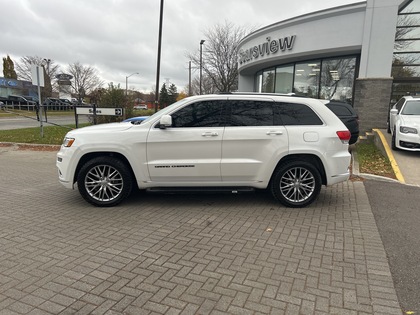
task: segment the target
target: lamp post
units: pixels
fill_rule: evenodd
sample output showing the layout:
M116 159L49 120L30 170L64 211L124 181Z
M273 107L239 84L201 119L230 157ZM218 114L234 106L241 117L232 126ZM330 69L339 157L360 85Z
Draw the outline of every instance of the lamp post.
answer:
M155 101L155 103L154 107L156 113L158 109L159 97L159 90L160 70L161 49L162 36L163 18L164 0L161 0L160 7L159 29L158 40L158 48L157 61L156 82Z
M135 73L133 73L128 76L126 76L126 90L125 95L127 98L128 86L128 78L136 74L140 74L137 72Z
M202 93L202 45L204 44L205 40L201 40L200 43L200 79L199 77L200 83L200 96Z
M191 81L191 61L189 61L189 85L188 96L192 96Z

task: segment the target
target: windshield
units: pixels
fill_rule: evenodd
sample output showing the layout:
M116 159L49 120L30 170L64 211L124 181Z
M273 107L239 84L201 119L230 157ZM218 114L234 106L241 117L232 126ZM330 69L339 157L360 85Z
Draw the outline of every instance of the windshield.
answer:
M420 101L407 101L401 113L403 115L420 115Z
M171 111L173 108L173 107L181 105L182 107L182 104L187 102L189 101L189 97L185 98L164 108L150 116L141 123L151 120L157 116L164 115Z

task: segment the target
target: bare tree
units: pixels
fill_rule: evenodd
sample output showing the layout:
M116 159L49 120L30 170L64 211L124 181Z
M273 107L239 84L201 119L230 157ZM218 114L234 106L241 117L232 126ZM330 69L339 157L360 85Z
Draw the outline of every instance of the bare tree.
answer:
M206 79L210 81L214 88L208 89L213 91L226 92L237 90L238 84L238 45L240 40L249 32L243 27L236 26L232 23L225 21L225 24L218 24L204 33L205 39L204 48L202 52L202 70ZM186 55L194 65L196 69L200 69L200 51Z
M44 88L41 89L42 98L48 97L52 95L52 90L58 90L58 86L56 81L52 80L59 71L59 65L56 64L54 60L49 59L36 56L23 56L18 63L17 61L15 67L17 74L19 80L28 81L32 81L32 76L31 69L32 65L43 67L44 77Z
M218 92L217 88L213 83L211 79L205 74L203 74L202 81L202 93L205 94L213 94ZM199 95L200 91L200 84L199 77L196 77L192 80L191 85L191 95ZM188 95L189 85L184 88L186 94Z
M398 23L396 31L395 38L394 49L397 51L401 51L406 49L410 47L410 46L414 41L409 39L411 38L410 33L415 30L418 24L418 19L413 16L409 15L398 15Z
M55 64L54 60L44 58L36 56L25 56L20 59L20 61L16 63L16 70L19 80L30 81L32 80L31 73L31 65L43 66L49 78L53 78L59 71L59 65Z
M76 63L68 65L67 72L73 76L72 87L75 93L79 95L79 99L82 99L85 95L89 94L95 90L103 85L103 81L98 77L96 69L90 66L83 66L80 62L76 62Z
M419 60L418 54L414 53L408 53L410 51L415 49L415 45L418 41L416 39L417 37L416 32L412 32L418 29L419 22L419 18L414 15L399 15L395 37L394 51L392 72L391 74L394 78L411 77L418 76L418 73L414 69L416 68L410 68L410 64L417 64ZM408 52L402 54L398 54L398 52ZM412 12L412 10L405 12L408 13Z

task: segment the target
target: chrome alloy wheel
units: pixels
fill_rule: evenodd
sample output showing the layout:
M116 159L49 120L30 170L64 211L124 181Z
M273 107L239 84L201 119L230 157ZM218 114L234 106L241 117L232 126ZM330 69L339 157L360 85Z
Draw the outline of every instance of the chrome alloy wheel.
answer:
M316 187L316 183L314 175L306 168L299 167L291 168L284 173L280 180L280 191L284 198L291 202L301 202L306 200L311 197Z
M85 177L84 184L86 190L89 195L95 200L104 202L113 200L119 196L123 190L124 184L123 178L121 173L115 168L109 165L97 165L89 170Z

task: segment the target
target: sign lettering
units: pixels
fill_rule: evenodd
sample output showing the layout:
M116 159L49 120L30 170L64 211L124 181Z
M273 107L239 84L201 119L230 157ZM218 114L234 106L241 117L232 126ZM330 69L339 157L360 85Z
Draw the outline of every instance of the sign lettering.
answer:
M271 37L266 38L267 42L245 49L245 50L241 49L239 52L239 63L242 64L266 55L274 54L280 51L284 52L284 51L292 49L297 35L288 36L283 38L275 39L271 39Z

